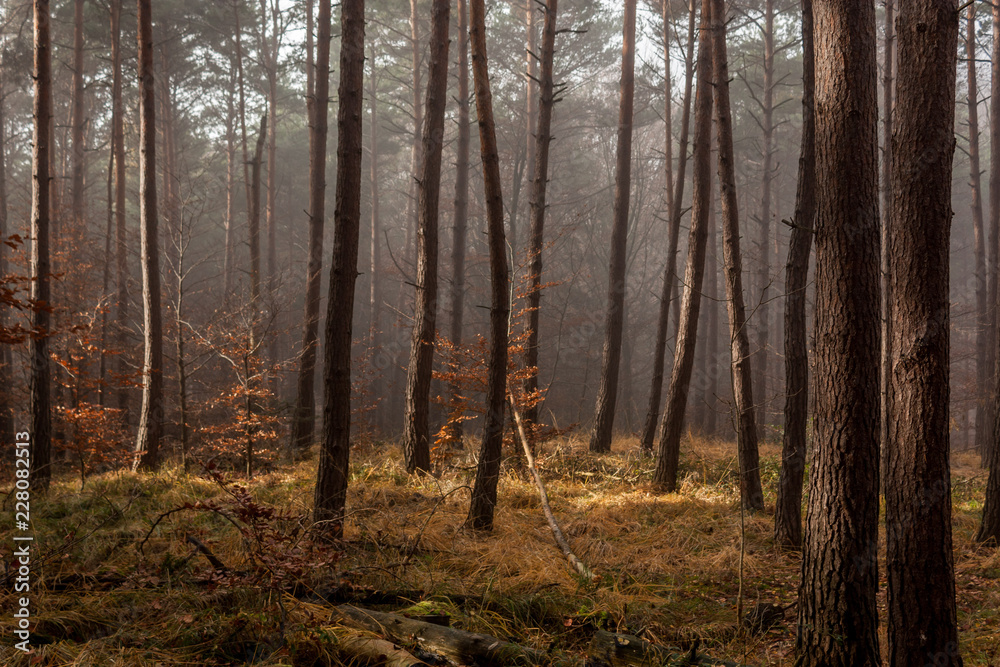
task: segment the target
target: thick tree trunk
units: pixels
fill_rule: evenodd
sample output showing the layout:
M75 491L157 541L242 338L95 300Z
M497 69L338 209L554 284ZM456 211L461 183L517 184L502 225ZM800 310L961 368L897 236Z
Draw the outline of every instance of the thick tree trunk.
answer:
M334 248L330 276L324 359L324 432L315 491L314 521L328 521L324 533L338 538L342 537L348 475L351 422L351 364L353 317L360 231L363 127L365 0L344 0L341 4L341 38L336 196L334 219Z
M590 452L610 452L617 400L626 289L626 259L631 181L631 158L634 94L634 77L636 0L625 0L625 7L616 168L616 180L610 252L609 282L602 369L594 424L590 441Z
M762 99L763 165L760 224L758 243L759 257L757 279L757 293L760 301L756 306L756 340L757 353L754 359L756 382L754 393L758 402L756 420L758 435L762 438L766 437L768 390L770 307L769 303L771 226L772 186L775 168L773 162L774 124L773 120L774 102L774 23L775 13L774 0L765 0L763 37L764 53L764 78Z
M50 12L48 0L33 0L34 86L32 160L33 179L31 225L31 297L33 301L48 304L50 299L49 231L50 215L50 168L52 125ZM31 468L30 473L34 488L43 493L48 490L51 472L52 419L50 397L50 372L48 346L50 315L46 307L31 310L31 324L36 333L29 341L30 374L29 379L31 423L30 440Z
M782 446L782 461L775 515L775 543L783 548L798 549L802 543L801 501L806 452L809 406L809 371L806 324L806 296L809 261L815 224L816 203L815 124L815 69L812 0L802 0L803 95L802 100L802 132L795 211L786 267L786 298L784 316L786 398L784 410L784 430Z
M742 504L749 511L762 511L764 506L759 463L758 435L753 397L749 337L746 327L746 316L742 282L742 262L736 188L726 40L725 0L713 0L713 50L718 158L727 308L729 315L734 403Z
M430 470L430 390L436 329L438 282L438 222L444 115L447 98L447 77L449 44L450 4L447 0L434 0L430 50L431 54L426 101L427 118L424 125L421 150L422 160L419 183L418 216L418 254L415 314L405 394L403 448L406 469L410 472Z
M987 291L986 260L980 158L978 78L976 68L976 3L969 3L965 47L967 63L967 100L969 135L970 181L974 242L976 314L976 399L975 446L981 457L981 462L985 464L984 455L992 426L986 420L990 389L988 364L990 343Z
M487 218L491 282L490 339L485 417L478 465L466 525L477 530L492 530L500 468L506 398L509 314L510 310L508 273L503 221L503 198L487 57L484 0L470 0L471 49L482 157Z
M893 326L890 355L892 369L888 411L887 477L885 481L888 588L888 662L892 665L924 665L930 657L934 665L962 666L958 650L952 534L949 452L949 244L950 240L958 27L957 0L918 0L902 4L898 20L899 71L892 155L889 272L893 295L888 314Z
M464 317L465 268L469 201L470 103L468 64L468 50L469 38L467 0L457 0L458 45L457 67L458 89L458 132L456 148L456 170L452 248L451 317L448 337L454 345L462 344ZM463 427L461 421L450 424L449 438L453 447L463 448ZM459 402L460 387L453 383L448 387L452 403Z
M893 323L889 315L892 298L892 286L889 274L889 231L892 212L891 200L892 192L892 140L894 76L893 70L895 34L894 0L885 0L884 50L885 54L883 69L883 105L882 114L883 135L881 200L881 276L882 298L881 302L880 373L880 425L879 438L881 455L880 462L880 480L885 476L888 463L888 451L885 444L889 439L889 415L887 409L892 380L891 360L889 344L892 338Z
M707 231L711 194L710 140L711 134L712 84L711 39L702 38L698 45L697 72L698 85L696 94L693 151L693 186L691 218L681 311L678 320L674 359L667 395L658 448L658 459L653 481L653 489L662 492L676 491L681 434L694 360L707 242ZM700 31L702 35L708 36L712 0L702 0Z
M817 182L816 255L816 392L815 443L811 467L802 581L800 587L797 649L802 667L838 665L879 665L876 596L878 585L877 569L879 381L873 370L879 368L879 245L875 7L865 0L824 0L815 3L816 67L816 160Z
M677 251L680 229L681 208L686 177L687 155L694 67L695 21L695 0L689 0L686 72L679 149L679 160L673 195L668 198L671 203L668 213L669 229L667 264L664 271L655 343L651 387L640 443L642 451L651 453L659 419L665 363L665 355L671 303L675 303ZM671 143L671 136L669 126L667 132L667 144Z
M324 223L325 216L326 156L328 125L331 23L331 0L320 0L318 20L315 91L310 139L310 172L308 260L306 282L305 314L303 325L303 340L300 355L296 400L291 431L292 456L310 446L313 440L315 413L314 378L317 353Z
M547 0L545 7L539 83L539 107L533 160L534 168L530 202L530 243L528 253L529 271L527 339L525 345L525 366L529 369L535 368L525 380L525 389L529 402L538 390L539 338L545 220L549 157L552 136L551 127L554 102L554 59L558 0ZM537 424L540 404L536 400L527 407L524 412L529 431Z
M115 168L114 180L115 194L115 221L116 299L115 313L117 334L116 339L119 352L116 363L116 370L120 377L128 371L124 355L127 344L127 330L129 311L128 284L128 243L126 221L126 188L124 126L124 109L122 97L121 12L122 0L112 0L111 6L112 64L112 149ZM128 392L123 382L117 392L118 407L127 417L128 403Z
M144 335L143 391L138 434L136 442L134 468L155 469L159 463L159 445L163 429L164 409L163 399L161 306L156 189L155 137L156 133L155 114L151 1L138 0L138 46L140 133L140 215L141 259L143 275Z

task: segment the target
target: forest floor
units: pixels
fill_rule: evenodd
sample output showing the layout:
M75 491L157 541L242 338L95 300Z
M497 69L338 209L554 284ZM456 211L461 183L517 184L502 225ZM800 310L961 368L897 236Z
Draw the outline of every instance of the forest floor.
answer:
M469 451L450 458L436 477L409 476L400 468L398 447L380 444L357 447L353 453L345 541L332 548L312 550L304 527L312 504L315 458L255 477L242 495L239 479L227 481L204 471L188 475L170 466L154 476L113 471L88 478L82 489L77 473L57 477L48 497L34 496L31 607L33 655L13 649L14 565L8 520L0 540L7 578L2 593L0 665L23 665L350 665L337 647L345 630L330 618L333 605L342 601L377 610L449 614L454 625L539 649L581 665L595 627L639 635L652 642L684 649L699 638L701 654L751 665L788 665L792 662L800 557L776 550L771 537L780 448L765 444L761 459L767 511L740 518L733 443L698 439L683 443L681 493L659 496L648 491L655 460L640 456L634 438L615 441L612 455L591 456L584 442L570 436L544 445L538 460L554 510L574 550L599 576L587 583L572 572L553 541L529 474L511 458L501 475L495 530L486 536L462 529L475 468ZM966 665L1000 665L1000 551L974 544L986 479L972 455L956 454L953 463L954 536L961 649ZM740 594L741 526L744 536L742 594L744 611L761 602L787 606L785 619L764 634L737 632L737 607ZM880 611L885 619L884 535L880 547ZM228 571L217 572L195 542L202 544ZM2 509L13 515L13 498L8 494Z

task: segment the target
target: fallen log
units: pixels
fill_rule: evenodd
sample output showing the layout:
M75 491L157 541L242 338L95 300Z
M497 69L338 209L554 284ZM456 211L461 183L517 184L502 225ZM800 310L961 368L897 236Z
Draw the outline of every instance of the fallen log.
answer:
M352 660L352 665L356 661L387 667L427 667L428 663L418 659L392 642L375 637L352 634L345 637L339 637L337 646L339 651Z
M334 609L331 619L382 635L401 645L415 644L424 650L441 655L459 664L483 667L501 667L509 665L540 665L546 662L545 653L490 636L432 624L391 613L361 609L348 605L340 605Z
M588 652L592 667L656 667L709 666L739 667L738 663L717 660L697 654L697 643L687 653L677 653L665 647L654 645L634 636L598 630L594 633Z

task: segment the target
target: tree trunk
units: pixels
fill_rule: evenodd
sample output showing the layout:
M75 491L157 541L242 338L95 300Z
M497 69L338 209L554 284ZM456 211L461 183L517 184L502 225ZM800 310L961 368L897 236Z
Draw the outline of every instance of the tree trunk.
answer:
M951 218L957 43L958 39L957 0L920 0L902 4L898 20L899 71L892 155L889 271L893 297L888 314L893 326L890 354L892 372L888 407L887 476L885 483L888 586L888 662L892 665L924 665L930 656L934 665L962 666L958 650L952 534L949 452L949 246Z
M470 0L471 49L482 157L487 218L491 281L490 344L486 399L486 411L478 466L466 525L477 530L492 530L502 449L507 378L508 336L510 304L508 273L503 221L503 202L492 98L487 60L484 0Z
M409 472L430 470L430 430L429 426L430 392L436 325L438 282L438 222L444 115L447 98L447 80L450 15L450 3L446 0L434 0L430 47L431 55L426 102L427 119L424 125L421 151L422 161L419 183L418 212L419 216L417 282L415 313L405 395L403 449L406 468Z
M32 160L33 179L31 225L31 300L47 304L50 300L49 228L50 218L50 168L52 127L50 13L48 0L33 0L34 86ZM29 338L31 435L30 448L31 477L35 489L44 493L48 490L50 478L52 423L50 396L50 372L48 346L50 315L46 308L34 308L31 312L31 326L37 333Z
M351 413L351 362L353 313L357 272L361 211L362 147L363 140L362 113L364 89L364 64L365 0L343 0L341 4L341 36L336 197L334 217L334 247L330 278L324 357L324 431L315 492L314 521L329 521L324 532L336 538L342 537L349 464Z
M755 363L757 380L754 394L757 398L756 414L756 426L759 437L766 439L769 353L768 346L770 318L769 292L770 278L770 256L772 185L775 168L773 164L774 123L773 118L774 102L774 21L775 15L774 0L765 0L763 37L764 51L763 69L764 83L762 98L763 164L760 225L758 242L759 258L757 279L759 302L756 306L757 334Z
M879 381L873 370L879 367L879 246L875 5L864 0L824 0L815 4L816 64L816 140L817 204L816 233L816 358L815 445L812 458L802 576L798 606L799 615L797 647L802 667L841 665L878 665L876 592L878 585L877 569Z
M127 347L127 330L129 311L128 284L128 243L126 221L126 188L124 126L124 112L122 92L121 17L122 0L112 0L111 6L112 64L112 137L115 172L115 213L116 305L115 309L118 353L116 364L118 376L124 376L128 370L124 357L124 351ZM117 392L118 407L127 417L128 401L128 391L123 382Z
M661 428L657 465L653 480L653 489L663 492L674 492L677 487L677 473L681 434L693 366L706 252L708 217L711 195L710 141L711 136L712 84L711 40L702 38L698 45L697 72L698 85L696 94L693 151L693 186L691 218L681 311L678 321L674 359ZM708 35L712 0L702 0L700 31L702 35ZM680 202L681 197L675 197L675 203Z
M422 155L423 106L421 96L422 87L421 66L421 52L419 22L418 0L410 0L410 24L411 36L413 96L413 109L414 129L411 146L411 158L410 171L411 177L406 214L406 234L405 255L408 265L412 260L413 234L418 225L419 212L417 208L419 192L418 193Z
M990 390L988 364L990 346L984 226L980 159L978 79L976 69L976 3L969 3L966 40L969 142L971 203L974 239L976 314L976 399L975 446L981 457L981 463L985 464L985 453L992 425L986 421Z
M140 98L139 102L140 120L140 213L141 257L143 276L144 336L143 391L138 434L136 442L134 468L155 469L159 463L159 446L163 428L164 410L163 398L161 305L157 219L155 144L156 127L155 121L151 0L138 0L138 58Z
M815 69L812 0L802 0L803 91L802 104L802 131L795 210L786 267L786 298L784 316L784 339L786 393L781 467L775 517L775 543L783 548L798 549L802 543L801 500L806 453L809 406L809 370L806 323L806 296L809 262L815 224L816 203L815 124Z
M248 217L248 225L251 207L250 200L250 182L248 144L246 124L246 109L242 41L242 35L239 0L233 0L233 10L235 26L236 67L239 98L238 108L241 136L244 194L246 199L246 213Z
M616 168L616 179L610 256L608 300L605 323L605 337L601 378L597 401L595 420L590 441L590 452L610 452L616 410L626 288L626 260L629 206L631 183L632 128L633 120L636 0L625 0L625 7Z
M291 440L293 456L310 446L313 440L315 413L314 380L317 352L324 223L325 216L326 156L328 125L331 23L331 0L320 0L318 22L315 93L310 138L310 171L308 264L307 268L305 309L302 346L300 356L296 401L292 424Z
M266 113L262 117L254 154L251 163L250 200L250 206L248 218L248 228L250 259L251 301L254 321L260 308L261 280L260 223L260 176L263 148L267 133L268 117Z
M687 60L679 151L679 163L672 197L667 197L671 204L668 211L670 225L669 230L667 264L664 272L655 343L651 387L644 425L640 438L641 451L651 453L659 417L665 362L665 355L671 303L675 303L677 250L680 230L681 208L686 177L687 155L694 67L695 21L695 0L689 0ZM671 139L669 126L666 139L668 146Z
M3 242L7 240L9 233L7 225L8 217L8 197L6 183L6 126L5 109L6 99L4 62L2 53L0 53L0 276L7 276L7 247ZM10 345L3 345L0 349L0 438L4 438L6 442L14 442L13 397L10 387L11 377L12 350ZM0 310L0 329L7 326L6 307ZM4 45L0 39L0 49Z
M718 382L721 371L719 348L719 302L720 296L718 286L719 260L716 231L717 225L715 198L713 193L709 215L709 224L706 257L706 284L703 292L709 300L706 327L705 356L707 362L703 371L706 376L704 387L701 428L703 436L714 437L717 432L717 421L716 398L719 392Z
M458 134L456 148L456 171L452 249L451 315L449 338L454 345L462 344L464 316L465 267L469 202L470 104L468 65L469 32L468 27L467 0L457 0L458 44L457 70L458 86ZM453 422L449 427L449 439L454 447L463 449L463 422ZM453 405L459 401L460 387L454 383L448 388Z
M713 0L714 68L716 121L718 144L718 158L727 308L729 315L734 403L742 504L748 511L762 511L764 506L760 473L757 424L753 396L749 338L746 327L746 316L742 282L742 259L739 239L740 235L736 188L726 40L725 0Z
M381 228L378 178L379 170L378 149L379 131L378 114L377 83L374 68L370 77L369 101L371 114L370 119L370 180L371 202L371 246L369 292L369 326L370 340L369 345L372 350L379 349L381 321L381 305L382 297L379 288L379 278L381 271L380 246L380 232Z
M997 314L998 284L1000 280L1000 160L991 160L989 180L990 202L989 239L987 264L988 268L988 287L989 327L986 365L990 387L997 387L997 350L994 344L998 337ZM998 399L996 393L987 400L985 420L987 438L981 457L982 462L989 463L998 449L994 426L996 421ZM992 9L992 51L991 90L1000 90L1000 4L993 4ZM990 96L990 155L1000 155L1000 96Z
M881 454L880 463L880 479L885 478L888 462L886 444L889 439L889 415L887 409L892 378L890 351L889 344L892 338L893 323L889 315L892 298L892 286L889 274L889 231L892 212L891 200L892 192L892 180L891 165L892 161L893 71L895 29L894 12L894 0L885 0L885 14L884 43L885 59L883 67L883 134L881 223L881 276L882 298L881 302L880 421L879 441Z
M226 153L227 157L226 188L225 244L224 257L224 299L227 303L231 297L234 288L236 265L236 236L235 232L236 206L235 192L236 146L235 83L233 75L230 71L230 87L226 95L227 106L226 125Z
M271 2L271 23L270 48L261 49L267 53L266 70L268 85L268 113L270 117L267 139L268 158L267 162L266 207L267 259L266 279L269 302L268 306L272 319L277 318L277 256L276 223L277 167L276 163L277 151L277 142L276 138L278 97L277 92L278 68L278 8L275 0ZM268 369L270 395L276 397L278 393L278 374L269 370L277 367L278 351L278 336L272 336L268 349ZM265 46L267 41L263 27L266 22L267 13L265 4L262 0L262 25L261 36Z
M532 396L538 391L539 337L544 238L549 157L552 136L551 127L554 102L554 78L553 65L554 59L558 0L547 0L545 7L539 85L539 107L534 150L534 168L530 204L531 225L528 258L529 263L528 314L528 334L525 346L525 365L530 370L525 382L525 391L530 402L524 412L529 431L538 423L539 403Z

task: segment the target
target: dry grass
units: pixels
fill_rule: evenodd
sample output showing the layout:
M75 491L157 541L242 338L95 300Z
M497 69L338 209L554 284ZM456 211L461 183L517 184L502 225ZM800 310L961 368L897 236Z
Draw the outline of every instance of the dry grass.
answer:
M40 647L34 664L55 666L256 664L263 665L337 665L337 629L329 625L329 607L319 597L347 581L357 588L425 591L462 626L545 649L565 658L583 655L588 625L639 633L664 644L683 645L696 636L711 655L758 665L790 665L794 642L794 608L784 623L761 637L740 637L735 630L739 578L740 528L733 443L695 439L684 443L682 493L660 496L648 492L654 460L638 456L635 439L617 440L612 455L591 456L582 442L567 438L548 445L538 458L556 514L578 555L600 575L594 584L575 577L553 542L528 475L513 460L503 469L494 533L485 536L462 529L474 470L470 453L455 457L439 477L410 477L398 464L398 448L383 445L360 448L354 455L343 558L335 571L310 572L294 597L260 586L214 586L204 584L208 564L184 543L184 534L196 535L233 569L248 568L248 553L232 526L212 514L187 512L174 515L159 525L141 556L135 548L157 514L191 501L225 497L213 481L168 469L154 477L114 472L92 479L81 493L73 477L59 478L48 499L34 498L37 547L50 557L32 564L35 632L52 643ZM996 665L1000 658L1000 551L973 544L985 479L976 459L964 454L954 457L954 522L962 649L967 665ZM762 602L790 605L797 598L799 556L775 551L770 534L780 451L771 445L762 447L762 473L768 510L745 521L744 605ZM250 485L257 500L305 515L312 503L313 460L256 479ZM1 664L28 665L7 643L0 648ZM0 623L6 637L12 636L9 613ZM11 610L15 596L5 593L3 607ZM72 580L79 573L103 578ZM8 562L11 541L2 537Z

